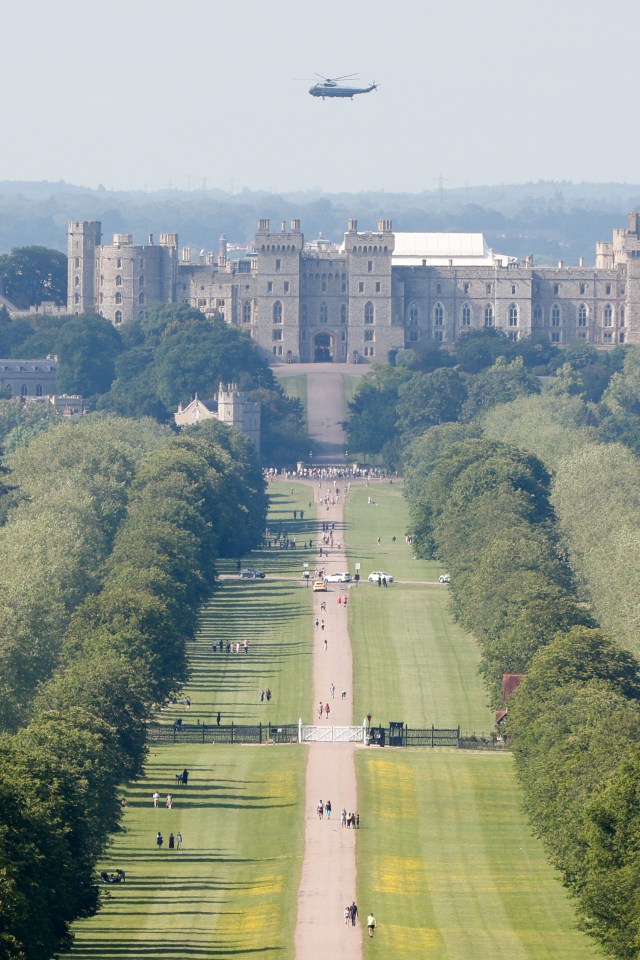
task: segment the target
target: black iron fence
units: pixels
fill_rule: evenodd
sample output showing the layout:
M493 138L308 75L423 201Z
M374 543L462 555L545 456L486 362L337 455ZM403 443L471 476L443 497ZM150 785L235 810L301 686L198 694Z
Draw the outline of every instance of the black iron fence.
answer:
M147 729L148 742L155 745L170 744L214 744L261 744L268 743L281 744L296 743L299 739L299 724L269 724L243 725L233 724L204 724L188 725L150 724ZM368 743L373 746L420 747L454 747L460 749L500 750L508 748L506 743L492 734L462 734L460 728L437 728L433 726L424 728L414 728L395 723L387 726L372 726L369 730Z

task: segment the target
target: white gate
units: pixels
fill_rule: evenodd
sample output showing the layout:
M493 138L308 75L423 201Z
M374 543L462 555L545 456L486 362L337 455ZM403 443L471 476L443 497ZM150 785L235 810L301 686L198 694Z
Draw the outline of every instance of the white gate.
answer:
M347 726L343 725L338 726L328 725L306 725L299 721L299 742L353 742L366 743L366 724L355 726L351 725Z

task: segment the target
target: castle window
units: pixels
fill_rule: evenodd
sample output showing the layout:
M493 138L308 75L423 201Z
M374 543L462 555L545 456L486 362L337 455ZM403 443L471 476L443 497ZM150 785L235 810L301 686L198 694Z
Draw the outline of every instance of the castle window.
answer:
M494 313L492 304L486 304L484 311L484 323L485 327L494 327Z
M224 308L225 304L225 302L224 298L220 298L216 299L216 307L220 308Z
M442 285L441 283L437 283L436 286L436 293L439 294L442 292Z
M461 315L461 320L462 326L467 327L471 325L471 309L468 303L464 303L462 308Z
M491 296L492 292L492 283L488 282L485 285L486 294Z
M443 330L437 330L433 332L433 339L437 342L443 342L444 338L444 334Z
M270 281L268 281L267 284L267 293L272 293L273 291L273 283Z
M342 282L341 285L341 291L342 293L346 293L347 286L345 282Z
M282 356L283 353L283 349L281 345L276 346L275 344L272 349L273 355L278 355Z
M588 307L584 304L580 304L578 310L578 327L586 327L588 319Z
M619 335L619 341L620 343L624 343L625 341L625 334L624 332L620 332Z
M609 296L611 294L612 288L611 284L607 283L605 286L605 295Z
M579 285L579 291L580 295L584 295L586 292L586 285L583 281Z
M365 342L370 342L375 340L375 331L373 330L365 330L364 333L364 338Z
M252 317L252 309L250 301L245 301L242 306L242 323L251 323Z
M36 396L41 397L43 396L43 388L41 384L37 384L36 389Z
M519 332L517 331L509 331L508 334L508 339L512 341L517 341L519 338Z
M544 310L542 306L538 304L534 307L533 314L533 320L535 324L541 326L544 320Z
M328 309L327 304L323 302L320 306L319 311L319 322L322 324L328 324Z
M341 304L340 311L340 320L341 324L347 324L347 304Z
M561 335L559 331L552 331L551 336L551 342L556 344L561 342Z
M370 274L373 270L373 261L369 260L367 263L367 269Z
M139 285L140 287L144 286L145 280L144 274L143 276L142 273L139 277Z
M327 290L327 284L326 280L322 280L321 287L322 292L326 292Z
M23 384L21 388L21 395L23 396L27 396L28 394L28 388L26 384Z
M410 330L408 334L408 342L409 342L413 343L418 341L418 331L416 330Z
M360 293L364 293L364 282L359 282L358 286L359 292Z
M367 357L373 357L375 354L375 348L372 346L365 346L364 349L364 356Z
M374 308L372 302L366 302L364 310L364 324L374 324Z
M466 281L463 285L463 291L465 295L468 295L470 291L470 284Z
M624 327L625 325L625 308L620 306L619 311L619 326Z
M412 302L409 306L408 315L408 321L411 326L417 326L419 321L419 306L416 302Z
M284 293L288 293L290 288L290 284L289 281L285 281L284 284Z
M281 261L280 259L276 259L275 262L275 269L276 271L280 271L281 269Z
M612 326L613 318L613 310L611 305L607 304L604 309L603 314L603 322L605 327L609 327Z
M75 259L75 267L78 268L79 268L80 264L80 259L81 258L77 257Z
M554 282L553 287L553 294L554 296L558 296L559 292L559 284Z
M272 332L272 339L275 341L281 341L283 338L283 330L281 329L274 329Z
M551 312L551 327L559 327L561 323L561 314L560 307L557 303L552 305Z
M280 301L276 301L273 306L272 315L274 324L280 324L283 322L282 311L282 305Z
M115 282L116 286L122 286L123 281L122 280L122 276L120 275L116 275Z
M512 327L518 325L518 308L516 304L513 303L509 305L508 312L508 325Z
M78 293L75 293L74 296L74 302L75 304L79 304L80 300L80 297ZM101 296L102 299L102 293L100 296Z
M80 284L80 279L77 275L74 280L74 284L77 288Z
M513 284L511 286L511 295L514 296L516 295L516 286L517 285Z
M433 313L434 321L435 326L442 326L444 319L444 306L439 302L435 304Z
M114 321L116 326L122 324L123 314L122 316L122 311L118 310L115 313L114 317Z
M381 291L381 282L376 282L375 285L375 291L376 293L380 293Z
M140 305L144 305L145 299L145 293L141 292L138 297L138 304Z
M104 284L104 277L102 274L100 277L100 286L103 286Z
M120 305L123 301L122 293L118 291L115 295L115 303Z
M197 301L197 305L198 309L203 310L207 307L207 302L206 298L199 298Z
M611 343L612 341L612 333L610 332L604 332L603 335L603 342L606 343Z

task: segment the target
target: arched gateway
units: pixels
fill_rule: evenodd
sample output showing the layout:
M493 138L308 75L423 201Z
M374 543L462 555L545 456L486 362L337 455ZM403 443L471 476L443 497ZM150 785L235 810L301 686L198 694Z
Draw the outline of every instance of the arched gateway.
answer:
M334 358L334 338L331 334L322 332L315 335L313 339L314 349L314 362L331 362Z

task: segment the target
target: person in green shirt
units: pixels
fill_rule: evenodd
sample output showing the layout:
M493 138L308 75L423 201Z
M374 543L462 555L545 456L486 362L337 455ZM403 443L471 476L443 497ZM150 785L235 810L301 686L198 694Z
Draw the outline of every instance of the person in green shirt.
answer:
M376 925L376 920L374 914L370 913L367 918L367 922L369 937L373 937L375 928L377 924Z

